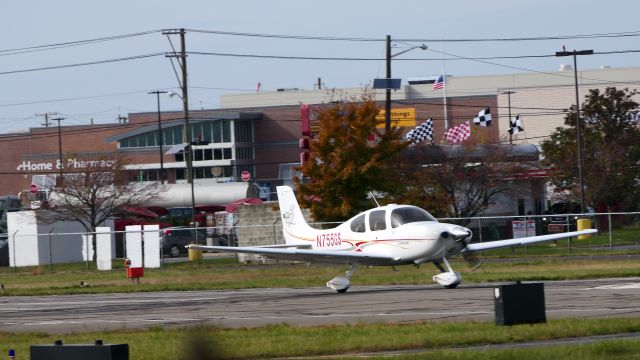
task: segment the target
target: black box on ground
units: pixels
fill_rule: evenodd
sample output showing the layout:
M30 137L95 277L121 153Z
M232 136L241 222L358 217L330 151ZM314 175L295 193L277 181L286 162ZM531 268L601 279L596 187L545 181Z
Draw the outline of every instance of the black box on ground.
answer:
M544 291L544 283L530 283L524 284L519 282L515 284L501 285L494 288L495 320L497 325L509 325L529 323L541 323L546 322Z
M30 345L30 358L33 360L84 360L88 359L97 360L129 360L129 353L128 344L104 344L99 340L94 344L75 344L63 345L59 339L54 345Z

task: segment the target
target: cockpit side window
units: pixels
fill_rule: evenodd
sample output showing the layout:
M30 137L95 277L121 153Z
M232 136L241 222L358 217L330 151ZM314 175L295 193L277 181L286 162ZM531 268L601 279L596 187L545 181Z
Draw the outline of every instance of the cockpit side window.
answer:
M385 230L386 228L385 217L385 213L387 213L383 210L378 210L374 211L369 212L369 227L371 231L376 231Z
M412 206L407 206L405 207L400 207L393 210L391 214L391 224L393 228L395 228L405 224L414 222L431 221L437 221L433 216L426 211L420 208Z
M350 226L351 230L354 232L364 233L366 229L365 228L365 214L362 214L354 219L351 223Z

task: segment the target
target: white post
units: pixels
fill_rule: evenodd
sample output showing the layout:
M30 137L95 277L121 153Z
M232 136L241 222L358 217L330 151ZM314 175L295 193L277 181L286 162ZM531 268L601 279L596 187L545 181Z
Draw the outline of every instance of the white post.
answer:
M98 270L112 270L112 261L114 253L112 243L111 227L96 227L96 236L97 266Z
M143 238L144 236L144 268L160 268L160 235L159 225L144 225Z
M131 267L143 267L142 248L142 225L130 225L125 227L126 233L125 232L126 242L126 250L127 258L131 260Z

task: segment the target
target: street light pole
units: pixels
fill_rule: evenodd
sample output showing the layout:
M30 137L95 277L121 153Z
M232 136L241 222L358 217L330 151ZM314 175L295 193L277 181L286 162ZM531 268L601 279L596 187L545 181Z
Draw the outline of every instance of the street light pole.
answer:
M399 52L393 55L391 53L391 36L387 34L386 39L386 78L387 80L385 94L385 133L388 133L390 131L391 119L391 89L390 85L391 81L391 58L412 50L418 48L425 50L427 49L427 46L423 44L418 46L414 46Z
M581 134L580 113L580 108L578 87L577 66L577 55L592 55L594 50L584 50L578 51L574 50L572 51L568 51L556 52L556 57L573 56L574 64L575 95L576 97L576 141L577 145L578 165L577 163L580 191L580 199L581 213L585 212L584 178L583 173L583 160Z
M160 168L159 177L161 184L164 184L164 173L163 150L163 137L161 125L160 97L160 94L169 93L166 91L155 90L157 91L152 91L147 94L156 94L157 98L157 113L158 135L158 142L160 162Z
M505 91L501 93L503 94L507 94L508 96L508 109L509 123L511 122L512 116L511 109L511 105L510 98L511 94L516 93L513 91ZM513 133L509 132L509 143L512 144L512 134Z

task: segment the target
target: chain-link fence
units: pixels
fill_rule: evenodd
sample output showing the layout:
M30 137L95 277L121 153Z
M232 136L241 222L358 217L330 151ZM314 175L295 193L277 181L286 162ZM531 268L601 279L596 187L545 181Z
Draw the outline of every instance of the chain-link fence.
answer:
M470 218L443 218L437 220L467 227L473 232L472 242L482 242L576 230L584 219L588 219L591 227L599 230L598 234L580 238L572 238L509 248L486 251L484 256L531 256L546 255L555 256L624 253L640 253L640 212L628 213L602 213L516 216L486 216ZM40 271L50 271L74 269L83 270L97 270L93 233L51 233L45 234L9 234L4 238L0 238L0 267L6 267L5 272L33 271L34 266ZM188 252L185 246L191 243L226 246L257 246L284 244L281 221L266 225L248 225L227 227L169 228L154 230L160 237L160 247L143 250L157 252L163 266L169 262L188 260ZM123 259L127 257L127 239L129 231L110 232L113 269L122 268ZM238 255L238 261L265 260L256 256ZM330 228L339 223L311 223L314 228ZM141 238L144 244L144 230Z

